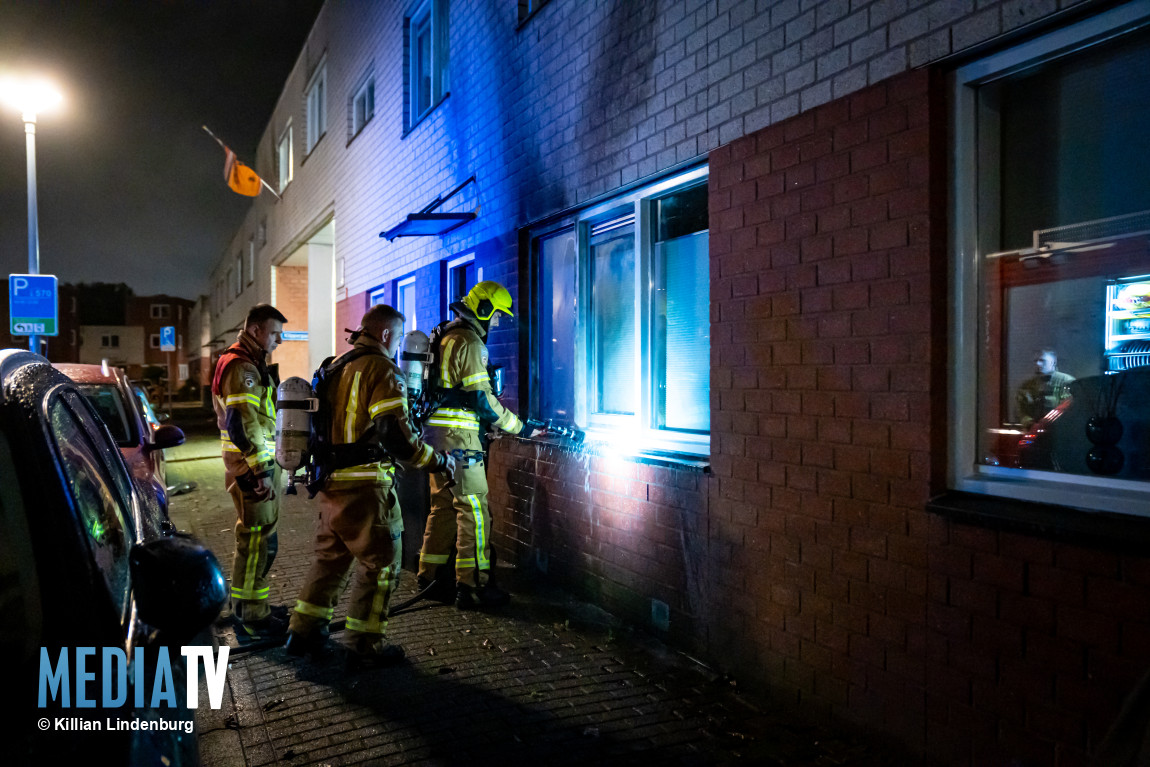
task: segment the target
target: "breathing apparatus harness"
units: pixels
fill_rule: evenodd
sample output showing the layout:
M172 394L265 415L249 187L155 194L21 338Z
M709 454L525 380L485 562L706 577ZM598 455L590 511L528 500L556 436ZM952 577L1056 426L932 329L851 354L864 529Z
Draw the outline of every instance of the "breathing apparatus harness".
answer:
M313 375L312 388L318 403L311 422L312 426L306 460L304 482L310 499L322 488L325 480L334 470L390 459L389 455L375 440L375 427L373 423L353 444L333 444L331 434L333 417L329 394L338 384L340 375L348 363L369 355L384 356L383 352L373 346L356 347L338 358L333 356L327 357ZM364 332L349 330L351 344L355 342Z

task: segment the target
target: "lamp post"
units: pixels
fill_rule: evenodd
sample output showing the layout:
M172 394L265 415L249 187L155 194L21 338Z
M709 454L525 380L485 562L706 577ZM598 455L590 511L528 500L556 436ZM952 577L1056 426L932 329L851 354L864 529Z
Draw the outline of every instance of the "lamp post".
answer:
M0 81L0 99L21 112L26 134L28 213L28 274L39 274L38 222L35 141L37 114L59 103L62 98L60 93L47 82L38 80L19 80L11 78ZM29 338L29 347L32 352L39 353L39 337L33 333Z

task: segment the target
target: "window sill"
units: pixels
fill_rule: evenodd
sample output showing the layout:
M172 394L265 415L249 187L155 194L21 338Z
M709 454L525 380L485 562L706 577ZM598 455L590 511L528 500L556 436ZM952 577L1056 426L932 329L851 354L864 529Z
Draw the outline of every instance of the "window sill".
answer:
M439 106L450 96L450 91L442 95L439 99L412 123L405 129L401 136L401 140L406 138L410 134L424 121L438 110Z
M325 132L318 137L310 149L307 150L300 162L301 169L320 146L326 135L326 129Z
M555 448L575 454L588 455L595 457L606 457L618 460L703 473L710 473L709 457L669 451L638 449L625 452L612 450L608 447L587 449L567 441L553 441L546 439L531 439L523 437L516 437L517 442Z
M1100 511L1086 511L1064 506L957 491L949 491L930 500L925 507L928 512L962 523L991 529L1028 534L1053 540L1130 552L1144 553L1150 545L1150 518Z
M365 121L363 125L350 136L345 144L345 148L355 141L358 136L363 133L372 122L374 118L374 114L372 117Z

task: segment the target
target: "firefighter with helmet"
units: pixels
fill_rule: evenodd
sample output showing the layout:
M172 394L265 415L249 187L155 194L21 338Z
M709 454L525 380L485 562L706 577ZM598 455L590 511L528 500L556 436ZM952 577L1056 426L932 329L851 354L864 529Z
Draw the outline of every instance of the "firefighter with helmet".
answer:
M448 562L452 541L456 539L455 603L460 610L504 605L510 597L491 582L491 521L487 498L488 490L480 437L481 422L489 423L511 435L537 436L542 430L527 427L514 413L504 408L493 394L488 369L488 351L485 342L489 329L499 325L500 313L512 317L512 299L507 289L495 281L482 281L472 288L463 300L450 305L457 317L445 327L439 339L434 376L427 386L436 388L437 406L427 419L423 438L437 449L472 459L460 459L453 477L432 474L430 507L419 562L418 578L421 592L435 580L437 568Z
M405 467L431 472L452 472L454 459L423 442L411 427L405 381L394 357L403 337L404 316L392 307L381 304L372 307L362 318L360 330L352 334L352 349L324 366L329 382L321 394L328 403L330 453L323 458L328 468L318 495L320 514L316 525L315 558L296 603L285 648L290 656L317 655L323 650L330 621L351 567L355 564L344 634L353 658L368 666L388 665L404 658L403 648L384 641L391 595L396 587L401 565L403 521L398 499L393 489L396 459Z
M281 341L285 316L270 304L258 304L250 309L235 343L222 354L215 367L212 384L213 404L220 432L226 487L236 508L235 543L231 587L232 608L238 637L253 640L282 637L286 629L286 610L274 611L269 605L269 571L276 555L279 502L276 492L280 471L274 460L276 409L274 398L277 384L268 368L267 359Z

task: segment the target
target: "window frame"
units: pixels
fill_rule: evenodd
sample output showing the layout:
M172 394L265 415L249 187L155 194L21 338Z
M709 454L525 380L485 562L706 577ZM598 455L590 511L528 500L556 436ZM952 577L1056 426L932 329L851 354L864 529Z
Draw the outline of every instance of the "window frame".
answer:
M255 265L255 241L253 236L249 237L247 255L247 273L246 286L250 286L254 283Z
M151 349L159 349L161 345L160 340L160 334L154 333L150 334L149 345Z
M392 292L393 300L391 306L405 316L405 333L418 329L417 319L418 303L418 298L415 292L417 281L416 274L412 273L394 280ZM411 285L412 291L413 306L409 311L407 305L401 305L402 289Z
M589 434L609 440L621 455L660 454L681 454L696 459L710 457L711 428L706 433L654 427L654 382L651 321L654 301L653 258L657 223L654 206L656 201L673 193L707 183L710 167L703 163L573 213L561 220L528 228L531 265L529 271L535 281L531 288L537 296L543 272L538 245L545 239L573 231L576 241L576 265L573 391L574 422L585 427ZM591 261L592 233L595 226L628 219L632 227L635 246L634 290L636 347L634 377L636 411L633 415L594 412L595 362L591 348L592 297L591 292ZM543 386L543 371L538 370L541 351L539 333L541 306L537 306L530 322L534 329L530 347L534 391ZM538 396L532 396L532 403L538 407ZM709 315L702 320L710 324Z
M305 90L305 156L310 155L326 133L327 125L326 55L321 60L312 75Z
M997 200L997 153L988 158L988 143L997 149L997 136L986 136L986 124L979 125L978 88L1107 41L1150 25L1150 3L1140 0L1098 14L960 67L951 75L952 127L954 142L952 157L951 245L953 282L948 333L950 340L950 410L953 415L948 424L947 484L950 488L965 492L1095 511L1150 516L1150 483L1029 469L1019 469L978 464L978 371L983 350L980 325L985 307L981 266L995 246L989 245L993 223L988 226L983 212Z
M170 305L153 303L154 304L150 304L150 319L168 319L170 315Z
M278 190L281 194L291 182L294 175L294 154L293 127L292 120L288 119L276 142L276 161Z
M450 304L452 300L452 291L454 275L461 267L465 268L468 264L475 264L475 253L474 251L450 258L444 260L442 302L443 310L440 318L444 320L451 318ZM476 284L480 280L476 277Z
M447 69L449 56L446 12L444 0L418 0L410 6L404 18L405 37L403 70L405 86L404 90L405 134L413 129L424 119L433 112L449 93ZM418 75L422 70L417 70L418 59L415 55L415 31L423 25L425 18L429 26L430 54L430 86L427 105L418 104L416 99Z
M363 131L375 116L375 78L373 68L369 68L368 72L363 76L349 99L349 143ZM362 96L365 102L364 117L361 123L357 119L357 105Z

